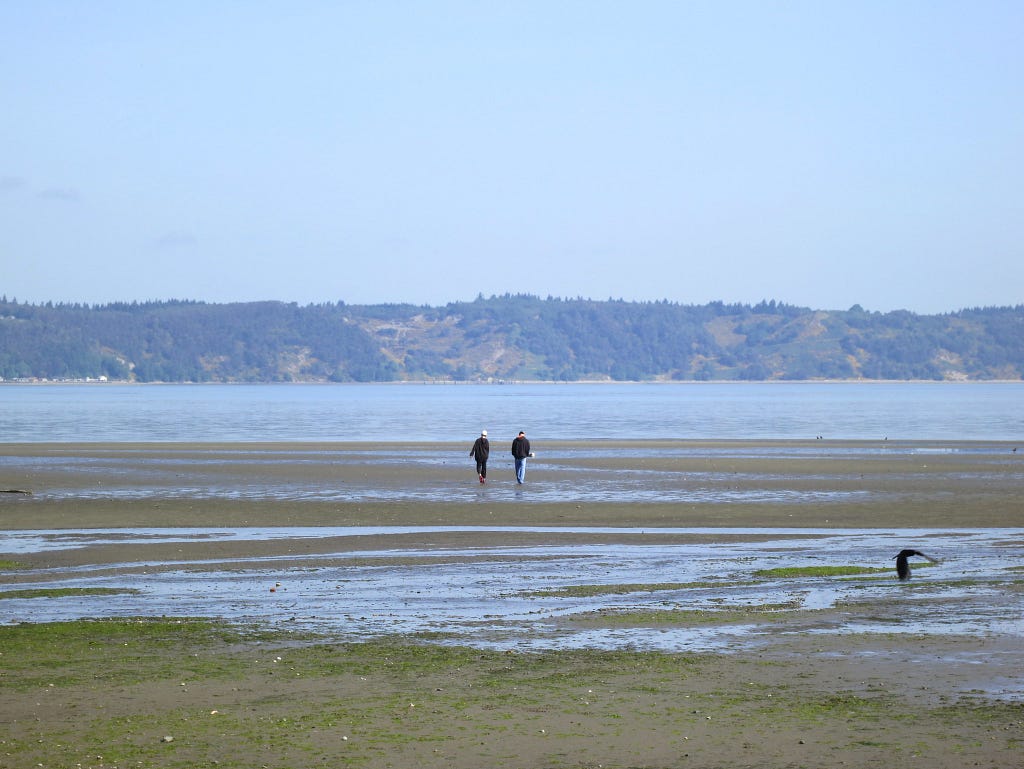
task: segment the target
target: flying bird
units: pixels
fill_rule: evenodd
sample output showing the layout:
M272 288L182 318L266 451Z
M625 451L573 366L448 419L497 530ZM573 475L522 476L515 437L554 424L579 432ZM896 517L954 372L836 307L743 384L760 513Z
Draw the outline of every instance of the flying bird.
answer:
M937 563L937 560L917 550L911 549L903 549L898 554L892 557L896 560L896 568L898 577L901 581L909 579L911 573L908 558L915 556L922 557L933 563Z

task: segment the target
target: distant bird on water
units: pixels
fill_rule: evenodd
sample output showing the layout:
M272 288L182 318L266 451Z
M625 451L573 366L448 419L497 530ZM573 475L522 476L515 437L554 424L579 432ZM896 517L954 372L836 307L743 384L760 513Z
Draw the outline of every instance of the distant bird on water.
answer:
M922 557L933 563L937 563L937 560L917 550L911 549L903 549L898 554L892 557L896 560L896 568L898 577L901 581L909 579L911 573L908 558L915 556Z

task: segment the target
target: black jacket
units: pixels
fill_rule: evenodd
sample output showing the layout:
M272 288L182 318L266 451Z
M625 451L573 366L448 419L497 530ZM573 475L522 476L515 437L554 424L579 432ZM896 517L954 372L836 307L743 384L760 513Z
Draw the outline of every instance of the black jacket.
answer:
M470 453L477 462L487 462L489 455L489 440L481 436L476 440Z
M519 459L523 459L529 457L531 450L529 440L524 437L518 437L513 440L511 452L514 458Z

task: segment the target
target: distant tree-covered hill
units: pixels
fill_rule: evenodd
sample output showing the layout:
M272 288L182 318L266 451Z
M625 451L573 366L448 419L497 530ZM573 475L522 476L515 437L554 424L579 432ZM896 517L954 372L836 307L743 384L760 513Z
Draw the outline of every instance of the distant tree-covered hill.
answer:
M402 305L353 306L342 303L301 306L278 302L216 304L188 301L120 303L98 306L70 304L27 304L0 298L0 376L4 381L101 379L146 382L230 382L454 380L780 380L835 379L1020 380L1024 371L1024 306L970 309L942 315L868 312L857 306L845 311L814 310L767 301L756 305L645 303L507 295L437 307Z

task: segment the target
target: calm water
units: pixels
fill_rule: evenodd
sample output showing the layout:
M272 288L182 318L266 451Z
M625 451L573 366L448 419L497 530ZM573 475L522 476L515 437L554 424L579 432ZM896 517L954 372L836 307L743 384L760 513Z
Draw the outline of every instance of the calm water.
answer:
M979 440L1018 440L1024 438L1024 383L691 383L683 384L363 385L0 385L0 433L5 441L464 441L485 427L495 439L510 438L522 428L533 438L552 440L647 438L674 439L806 439L821 435L828 439Z

